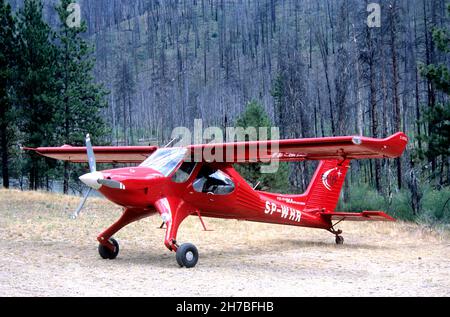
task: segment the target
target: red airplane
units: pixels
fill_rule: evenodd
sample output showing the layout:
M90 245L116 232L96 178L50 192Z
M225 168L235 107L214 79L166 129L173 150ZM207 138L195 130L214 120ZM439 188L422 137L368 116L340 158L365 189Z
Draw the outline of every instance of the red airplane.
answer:
M233 219L325 229L335 235L337 244L343 244L342 230L336 230L334 221L350 220L354 221L365 220L395 221L382 211L364 211L360 213L335 212L346 174L352 159L374 159L399 157L405 149L409 138L401 132L384 139L378 139L355 136L245 142L193 145L185 147L159 148L151 146L93 147L88 134L85 147L74 147L66 145L61 147L24 148L48 157L78 163L89 162L90 172L79 178L90 188L73 216L78 215L91 189L95 189L108 199L124 208L123 216L98 236L100 256L105 259L115 259L119 252L119 243L111 236L130 223L158 213L166 227L164 243L169 250L176 252L176 260L181 267L191 268L196 265L199 255L196 247L191 243L179 244L177 240L177 232L180 225L187 216L197 215L206 231L202 217ZM291 161L318 160L319 164L306 192L299 195L278 194L255 190L238 173L232 165L253 162L267 162L268 160ZM139 166L97 171L95 163L139 163ZM226 160L195 159L195 153L228 153ZM254 150L263 147L268 150L264 153Z

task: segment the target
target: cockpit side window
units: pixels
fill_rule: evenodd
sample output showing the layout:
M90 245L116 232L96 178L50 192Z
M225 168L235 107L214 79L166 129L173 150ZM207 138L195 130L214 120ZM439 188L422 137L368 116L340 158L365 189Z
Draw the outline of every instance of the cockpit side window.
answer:
M183 183L187 181L192 173L197 163L193 162L184 162L180 167L174 174L172 177L172 181L176 183Z
M201 169L198 174L196 179L193 184L194 191L205 193L212 193L216 195L226 195L232 193L234 190L235 186L233 182L229 176L223 172L217 169L212 169L211 167L205 165Z

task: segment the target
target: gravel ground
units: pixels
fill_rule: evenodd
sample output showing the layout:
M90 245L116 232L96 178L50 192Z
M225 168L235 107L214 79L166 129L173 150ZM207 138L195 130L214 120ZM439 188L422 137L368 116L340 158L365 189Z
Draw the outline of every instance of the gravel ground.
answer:
M144 219L125 228L116 235L121 247L117 260L102 260L97 252L96 236L120 215L121 209L104 200L95 198L88 201L81 217L74 221L68 217L78 204L79 198L51 194L0 190L0 296L270 296L450 296L450 234L412 224L400 223L342 223L339 227L344 230L345 244L341 246L334 245L334 237L326 231L225 220L205 219L208 227L214 231L202 232L199 220L193 217L186 220L179 232L178 241L195 243L200 253L200 261L194 269L179 268L174 257L163 245L164 230L157 230L161 220L157 217Z

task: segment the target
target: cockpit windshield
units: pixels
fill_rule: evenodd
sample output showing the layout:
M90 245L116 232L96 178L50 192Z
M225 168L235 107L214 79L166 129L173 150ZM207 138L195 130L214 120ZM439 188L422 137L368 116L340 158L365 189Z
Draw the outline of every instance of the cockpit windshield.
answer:
M142 163L139 165L142 167L146 167L151 168L161 173L166 177L170 175L180 162L184 159L187 152L187 148L163 148L156 151L150 156Z

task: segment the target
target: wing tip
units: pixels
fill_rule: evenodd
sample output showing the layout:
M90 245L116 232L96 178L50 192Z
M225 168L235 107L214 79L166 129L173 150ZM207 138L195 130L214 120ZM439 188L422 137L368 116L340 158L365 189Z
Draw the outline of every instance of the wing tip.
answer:
M18 147L21 149L19 150L26 151L33 151L37 152L37 150L38 149L29 147L23 146Z

